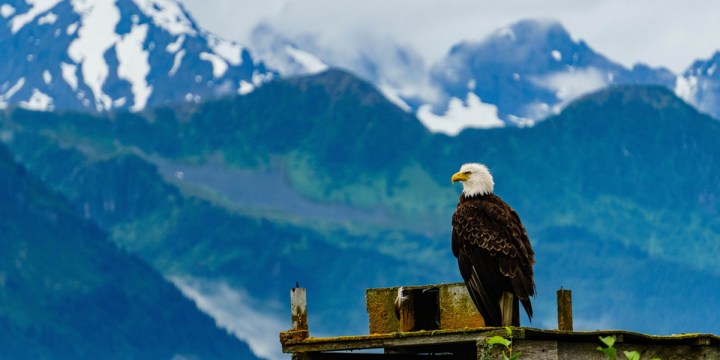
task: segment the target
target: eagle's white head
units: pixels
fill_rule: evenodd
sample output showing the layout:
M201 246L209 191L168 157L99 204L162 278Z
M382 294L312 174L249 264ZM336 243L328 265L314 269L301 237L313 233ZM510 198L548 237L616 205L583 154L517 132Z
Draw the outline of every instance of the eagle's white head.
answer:
M485 195L493 192L494 182L489 170L485 165L477 163L469 163L462 165L459 171L452 176L451 180L453 183L457 181L462 182L463 188L462 193L466 196Z

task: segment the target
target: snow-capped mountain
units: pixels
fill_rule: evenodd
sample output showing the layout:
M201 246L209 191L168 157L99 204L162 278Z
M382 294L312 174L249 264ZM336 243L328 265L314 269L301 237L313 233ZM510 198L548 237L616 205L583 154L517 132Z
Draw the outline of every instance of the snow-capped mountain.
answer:
M559 22L548 20L523 20L494 32L481 41L459 43L452 47L444 58L428 67L412 48L397 43L391 38L376 38L364 36L356 41L351 50L344 44L326 44L310 34L281 34L265 24L255 29L252 44L253 49L260 52L283 76L313 73L306 61L299 60L292 52L303 53L302 59L312 59L314 63L344 68L373 83L387 98L405 111L415 113L420 121L431 131L455 135L466 128L485 128L507 126L527 126L558 112L568 103L587 93L614 84L659 84L672 89L676 89L677 76L665 68L652 68L640 63L629 69L597 52L582 40L575 40ZM690 89L696 80L689 79L685 87Z
M78 109L102 111L117 109L140 110L149 106L179 102L196 102L209 98L233 93L246 94L275 75L257 61L245 47L210 34L198 26L180 4L174 0L14 0L0 5L0 48L4 49L0 62L0 108L12 104L34 109Z
M642 65L627 69L596 52L583 41L575 41L559 22L526 20L498 30L480 42L463 42L454 46L443 60L433 66L431 70L432 84L440 89L444 97L439 102L423 105L417 110L418 118L431 130L455 134L465 127L495 127L507 124L528 125L558 112L566 104L584 94L611 84L639 83L646 84L659 84L673 88L676 76L666 69L655 69Z
M267 24L256 27L252 35L252 50L233 42L224 40L202 29L176 0L13 0L0 4L0 46L4 56L0 57L0 108L12 105L41 110L68 109L103 111L118 109L139 110L152 106L182 102L197 102L214 97L233 94L246 94L277 75L288 76L317 73L332 67L345 68L373 83L385 96L403 110L414 113L429 130L454 135L469 127L481 128L530 125L557 112L569 102L588 92L613 84L659 84L667 87L702 111L720 118L720 72L716 71L720 53L706 61L698 61L679 77L665 69L638 65L629 69L601 55L583 41L573 39L560 23L553 21L524 20L494 32L481 41L457 43L442 60L430 66L410 47L397 44L391 37L361 36L352 44L331 44L306 34L281 34Z

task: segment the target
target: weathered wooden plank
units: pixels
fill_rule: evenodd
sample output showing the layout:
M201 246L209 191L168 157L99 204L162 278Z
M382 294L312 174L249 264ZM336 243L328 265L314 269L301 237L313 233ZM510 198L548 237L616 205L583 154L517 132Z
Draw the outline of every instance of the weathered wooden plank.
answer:
M410 346L436 343L441 344L456 342L471 342L481 337L488 337L496 335L505 336L505 330L501 328L469 328L471 329L453 330L421 331L415 332L336 337L332 338L309 338L305 339L289 338L283 341L283 349L287 352L296 352L381 348L401 346ZM593 344L592 349L600 345L599 336L616 336L618 345L623 343L634 344L651 344L659 346L678 346L683 345L703 347L720 347L720 337L710 334L686 334L662 336L641 334L622 330L574 332L528 328L513 328L513 338L540 341L544 340L575 343L586 343Z
M618 358L621 358L624 351L636 351L641 355L641 359L659 358L665 360L681 360L704 359L720 359L720 349L716 346L699 346L676 344L662 344L646 343L642 344L634 343L626 343L620 344L616 343L614 347L618 350ZM594 360L599 359L600 353L595 349L600 345L596 342L560 342L558 345L558 360Z
M452 284L446 284L439 287L440 291L439 297L440 301L440 329L454 329L477 328L485 326L484 320L479 313L471 299L464 283L454 283Z
M306 353L304 358L298 359L299 360L391 360L389 359L396 360L431 359L436 359L440 360L445 359L457 359L454 354L396 354L374 353L368 353L356 352L352 353L338 352L332 352L326 353L321 352L317 353Z
M460 344L467 343L474 344L478 338L505 334L505 329L491 329L493 330L480 332L474 331L469 332L427 331L362 336L327 338L311 338L301 341L287 343L283 344L283 351L288 353L305 352L332 351L341 351L380 348L395 348L429 346L427 345L438 346L450 344Z
M521 359L546 360L558 360L558 342L550 340L533 340L513 339L513 352L522 352Z
M394 314L394 300L398 292L398 288L380 288L376 289L366 289L366 309L368 313L369 321L369 330L370 334L386 334L396 332L400 327L399 319Z
M556 341L546 340L541 341L517 339L512 338L512 348L513 354L522 352L521 359L546 360L558 360L558 345ZM503 353L509 357L511 352L501 345L487 345L487 338L480 338L477 342L477 360L490 360L503 359Z

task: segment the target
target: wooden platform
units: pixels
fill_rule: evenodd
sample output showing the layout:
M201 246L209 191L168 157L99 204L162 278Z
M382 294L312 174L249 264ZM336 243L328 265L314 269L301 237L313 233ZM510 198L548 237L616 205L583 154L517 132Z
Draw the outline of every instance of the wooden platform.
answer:
M597 347L605 347L599 337L614 337L618 359L626 359L622 351L637 351L643 360L658 358L663 360L720 359L720 337L712 334L687 334L664 336L650 335L620 330L572 331L572 298L569 290L559 289L558 294L558 322L560 330L547 330L523 327L510 328L510 336L505 328L483 327L484 321L472 304L462 284L438 284L421 286L367 289L366 302L370 325L369 335L346 336L322 338L312 338L308 329L305 289L298 287L291 289L291 311L292 329L279 334L283 352L291 353L294 360L341 359L421 359L426 358L472 360L502 359L503 345L488 345L488 339L498 336L511 340L514 353L522 352L521 360L599 360L605 358Z
M283 352L292 353L294 359L342 359L347 358L370 359L408 359L429 357L434 358L465 359L501 359L501 348L488 346L486 340L495 335L505 335L505 328L469 328L467 329L406 332L325 338L308 338L303 340L289 341L282 344ZM600 336L615 336L617 340L615 347L618 351L619 359L625 359L621 351L638 351L643 359L659 358L663 360L698 359L720 359L720 337L710 334L687 334L667 336L656 336L618 330L609 330L580 332L526 328L513 328L514 351L522 351L521 359L540 359L544 360L557 359L602 359L602 354L595 349L603 344L598 340ZM374 353L357 351L373 349L380 351Z

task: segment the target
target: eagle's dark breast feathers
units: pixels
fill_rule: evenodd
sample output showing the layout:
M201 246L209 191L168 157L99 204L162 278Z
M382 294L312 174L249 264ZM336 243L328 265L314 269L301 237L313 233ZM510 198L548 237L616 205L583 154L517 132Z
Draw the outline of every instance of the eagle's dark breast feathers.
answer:
M515 211L497 196L493 194L470 197L462 196L452 219L453 230L452 237L453 254L457 257L460 270L473 300L488 324L499 326L501 319L498 301L503 292L513 293L522 303L529 317L532 318L532 309L529 298L535 294L535 287L533 275L534 254L524 227Z

